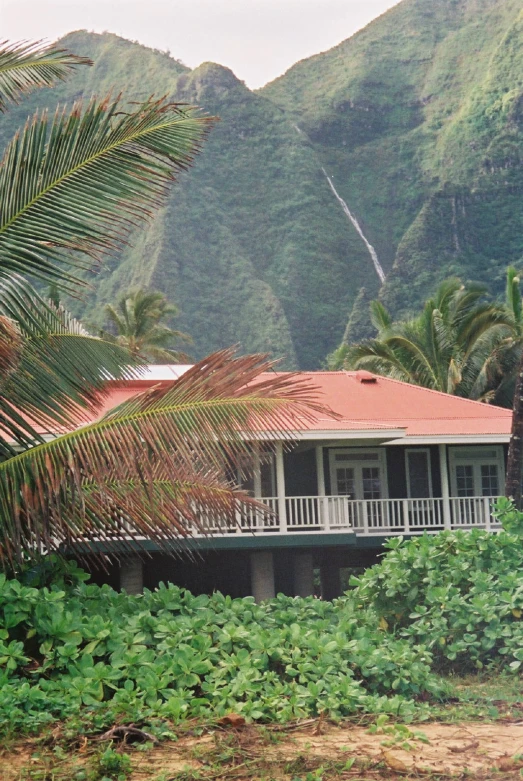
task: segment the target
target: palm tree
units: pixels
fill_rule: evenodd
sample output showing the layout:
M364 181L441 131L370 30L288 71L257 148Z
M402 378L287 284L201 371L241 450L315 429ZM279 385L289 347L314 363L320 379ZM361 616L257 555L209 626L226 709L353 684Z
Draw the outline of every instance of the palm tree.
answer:
M485 300L485 287L471 284L465 287L458 279L448 279L440 285L434 297L426 302L421 314L406 321L394 322L383 305L376 301L371 304L372 321L378 333L377 337L349 348L345 363L346 368L365 368L380 374L444 392L484 401L492 401L502 380L500 372L500 357L515 332L514 320L506 306Z
M87 556L94 535L101 542L119 543L121 549L148 537L168 547L200 523L201 512L232 522L239 503L252 501L226 480L226 465L246 451L249 430L270 425L273 430L308 413L313 406L310 390L291 376L259 377L270 365L259 356L239 358L225 351L199 363L179 381L141 394L95 423L77 427L87 407L93 413L108 376L117 378L126 374L133 359L121 346L91 337L64 310L38 295L25 275L74 293L82 283L74 271L95 265L164 202L170 183L190 164L211 124L195 110L155 98L130 108L119 98L110 97L59 110L50 121L45 112L34 114L9 145L0 164L0 444L0 560L13 566L41 551L62 550L62 545L80 545ZM0 48L0 106L4 107L30 89L53 83L87 62L57 49L24 44ZM47 435L59 426L69 432L48 441Z
M178 315L178 308L168 302L166 296L159 292L136 289L121 296L116 305L106 305L105 310L111 326L116 333L115 337L117 343L127 348L132 355L141 360L149 360L157 363L187 360L186 354L168 347L177 341L190 342L190 337L161 323L164 319Z

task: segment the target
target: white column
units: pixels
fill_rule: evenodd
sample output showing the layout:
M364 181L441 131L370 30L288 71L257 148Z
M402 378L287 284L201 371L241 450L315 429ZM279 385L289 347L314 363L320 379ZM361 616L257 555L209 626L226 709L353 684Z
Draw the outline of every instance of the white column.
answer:
M447 459L447 447L444 443L439 445L439 460L443 506L443 520L445 529L451 529L450 493L449 484L449 477Z
M277 502L280 533L286 533L287 531L286 504L285 493L285 475L284 470L283 447L282 442L278 441L275 445L276 463Z
M329 525L328 510L328 506L325 499L325 480L323 454L323 446L316 446L315 449L317 478L318 508L319 519L326 531L328 530Z
M275 594L274 569L273 556L272 552L260 551L251 554L251 587L253 595L257 603L274 598Z
M294 554L294 592L296 596L305 597L312 596L314 592L313 558L312 553L304 552Z
M120 568L120 589L125 591L129 594L140 594L143 590L143 563L140 557L135 556L124 559Z
M324 469L323 450L323 446L316 446L315 450L316 456L317 484L318 496L325 496L325 478Z
M261 484L261 470L260 447L259 443L255 441L254 445L253 462L253 476L254 498L261 498L262 489Z

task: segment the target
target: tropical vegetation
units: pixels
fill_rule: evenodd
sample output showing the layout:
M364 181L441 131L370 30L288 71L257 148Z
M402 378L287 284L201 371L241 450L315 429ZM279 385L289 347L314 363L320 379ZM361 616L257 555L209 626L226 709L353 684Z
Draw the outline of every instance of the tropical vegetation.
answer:
M139 288L122 294L115 305L105 305L105 312L109 322L109 332L103 331L104 338L122 345L138 360L155 363L172 363L187 360L187 355L174 347L177 342L187 343L191 341L189 336L168 326L164 321L176 317L179 313L178 307L168 302L165 295L157 291L150 291Z
M353 588L335 602L280 596L258 605L251 598L233 599L218 594L195 596L170 584L136 597L87 583L87 575L70 564L53 569L52 586L45 571L32 568L21 581L0 578L0 718L3 733L34 732L58 720L68 720L68 728L79 734L97 733L123 718L161 737L170 724L193 718L206 721L235 712L250 721L287 721L321 714L337 719L356 714L390 714L405 721L429 712L427 704L445 700L447 688L440 673L470 673L484 668L517 672L523 663L523 549L521 545L523 516L506 503L498 510L508 529L496 535L478 530L388 541L385 558L352 582Z
M372 301L369 307L369 319L377 333L376 337L354 344L344 343L328 359L329 368L367 369L382 375L441 391L482 401L512 406L516 371L523 344L521 292L519 275L514 267L508 267L505 302L496 302L488 297L484 286L473 284L464 285L459 279L452 278L443 282L432 297L427 300L420 315L395 322L381 301Z
M104 304L115 302L121 290L137 287L160 290L183 310L177 327L193 336L195 359L225 345L240 342L245 352L268 352L285 358L287 368L315 369L340 342L359 290L365 286L370 298L377 298L380 285L369 252L333 194L322 171L324 167L373 246L386 273L382 299L395 320L411 316L444 278L454 276L487 284L496 297L503 292L505 266L518 266L523 258L521 61L522 51L521 0L402 1L341 45L298 63L277 80L253 92L227 68L209 62L192 70L168 55L112 35L75 31L60 44L95 61L93 68L79 68L72 79L55 91L54 103L65 103L80 95L105 94L116 84L137 101L153 93L200 106L221 117L191 175L184 178L140 238L125 246L93 281L93 293L72 307L75 315L102 326ZM30 97L30 109L54 104L48 91ZM16 110L7 121L5 136L21 122L22 111Z
M275 425L293 415L307 414L309 391L292 378L264 380L249 388L245 387L271 365L258 356L236 359L231 351L221 351L199 364L179 382L156 389L110 411L102 420L85 425L101 402L107 378L127 376L135 358L119 345L90 337L60 306L44 300L29 282L30 277L74 294L78 286L78 269L92 270L163 204L169 186L191 162L209 128L210 118L162 99L149 98L137 106L111 96L75 102L71 108L58 110L50 121L45 111L37 111L8 145L0 165L0 360L3 371L0 383L0 441L4 460L0 462L0 563L5 567L19 567L26 558L75 545L78 555L91 553L90 541L120 543L120 554L137 538L151 538L168 547L200 525L201 508L226 522L234 519L239 502L251 500L227 481L226 464L246 448L245 431L268 420ZM67 77L72 68L89 63L57 48L23 44L0 48L0 92L4 107L30 89ZM56 430L68 432L53 439Z

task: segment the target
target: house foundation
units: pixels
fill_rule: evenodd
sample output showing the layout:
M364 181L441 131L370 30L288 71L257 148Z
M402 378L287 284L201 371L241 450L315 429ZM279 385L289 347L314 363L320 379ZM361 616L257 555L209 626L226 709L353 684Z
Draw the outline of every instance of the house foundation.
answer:
M313 555L309 552L298 552L294 554L293 562L294 578L294 592L295 596L306 597L314 595L314 582Z
M256 602L260 602L271 599L275 597L275 587L274 566L273 553L270 551L261 551L251 553L251 590Z
M137 556L133 556L124 560L120 568L120 589L130 594L140 594L143 590L143 562L141 558Z

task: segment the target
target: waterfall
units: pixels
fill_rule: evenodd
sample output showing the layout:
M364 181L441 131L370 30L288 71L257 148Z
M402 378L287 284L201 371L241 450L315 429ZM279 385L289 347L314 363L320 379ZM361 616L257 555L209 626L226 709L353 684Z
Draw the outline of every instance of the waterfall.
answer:
M384 283L386 276L374 248L367 239L363 232L359 223L349 209L346 203L341 197L337 191L331 179L324 168L322 166L322 171L326 178L334 195L341 205L344 212L354 227L365 244L370 255L376 272L379 278L381 283Z

